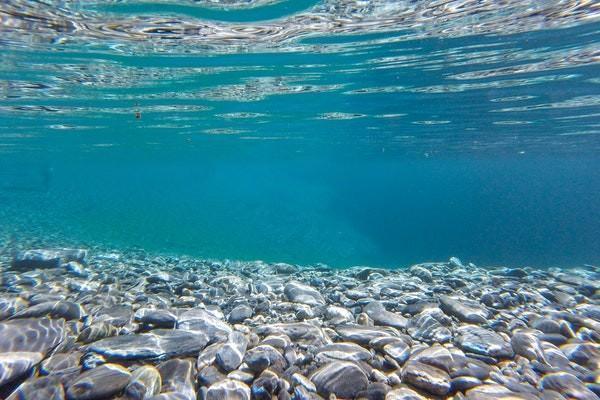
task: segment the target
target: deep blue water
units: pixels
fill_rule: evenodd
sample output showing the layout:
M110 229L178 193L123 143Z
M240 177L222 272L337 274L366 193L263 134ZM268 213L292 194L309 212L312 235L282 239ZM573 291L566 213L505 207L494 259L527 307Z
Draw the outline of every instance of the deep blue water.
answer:
M103 3L68 2L54 8L32 3L6 2L1 7L0 48L0 238L11 245L36 239L41 244L123 248L140 247L153 252L236 259L258 259L343 266L360 264L396 266L457 256L483 265L572 266L600 262L600 24L596 10L581 5L571 8L550 2L534 12L512 2L494 11L475 1L464 12L426 2L367 2L365 9L353 9L350 2L257 3L255 8L231 1L227 8L185 1L178 3L128 1ZM446 19L432 18L439 10Z

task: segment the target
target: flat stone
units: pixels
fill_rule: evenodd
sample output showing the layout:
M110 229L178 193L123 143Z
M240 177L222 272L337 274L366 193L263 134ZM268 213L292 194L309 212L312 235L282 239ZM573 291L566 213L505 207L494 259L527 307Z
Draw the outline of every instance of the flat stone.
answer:
M388 311L384 308L383 304L377 301L371 301L368 305L364 307L364 311L374 322L377 325L389 326L401 329L406 329L408 325L408 320L401 315Z
M413 390L408 388L398 388L400 389L395 389L388 392L385 397L385 400L428 400L428 398L422 396Z
M124 392L128 399L133 400L142 400L160 393L162 385L162 381L160 373L155 367L148 365L137 368L131 375L130 382L126 387Z
M534 360L538 360L547 364L542 346L539 340L532 331L519 329L514 331L511 337L511 343L514 353L533 361Z
M112 337L100 340L89 345L87 351L103 355L109 360L130 360L166 358L187 355L195 355L205 347L208 342L208 338L204 334L180 330L170 330L156 329L149 333L127 335Z
M338 324L350 322L354 322L354 316L350 311L345 308L337 306L328 306L326 310L326 316L329 321L334 324Z
M271 346L267 345L259 345L247 351L244 360L250 370L259 373L268 368L270 368L281 372L285 370L288 364L285 358L278 350Z
M422 311L410 319L407 331L411 337L417 340L432 343L430 342L444 343L450 341L452 338L452 333L447 326L451 323L450 319L439 308L435 307L436 308L428 308Z
M212 365L209 365L202 369L198 375L198 381L201 385L206 386L210 386L213 384L226 378L226 375L221 372L218 368ZM255 378L252 376L252 380Z
M134 321L147 325L150 325L156 328L172 328L176 326L177 322L177 318L174 314L167 310L160 309L156 309L140 308L134 315Z
M425 348L424 350L418 352L411 356L411 360L419 361L419 362L430 365L434 367L442 369L446 372L450 372L454 364L454 360L450 351L446 348L438 344L434 344L433 346Z
M325 304L325 300L319 291L309 286L302 284L298 282L291 282L286 285L284 289L284 293L287 298L290 302L293 302L305 304L313 306L320 306Z
M85 344L93 342L109 337L115 336L118 332L118 328L114 326L109 322L102 322L94 323L84 328L77 337L77 341Z
M91 370L85 372L78 377L75 381L71 383L67 389L67 398L70 400L91 400L107 398L121 392L127 385L130 379L131 375L128 370L116 364L105 364Z
M201 333L206 335L210 343L222 341L226 341L232 330L230 326L225 322L217 318L212 314L204 310L195 308L197 309L191 309L181 314L178 320L178 329Z
M57 353L44 360L41 364L40 369L40 373L44 375L50 375L67 373L80 370L80 360L83 354L83 353L76 351L72 351L67 353Z
M464 322L470 323L481 324L486 323L489 312L483 306L472 301L465 300L461 300L447 296L442 295L439 297L440 303L440 308L446 313L453 316Z
M229 336L228 342L223 345L218 351L215 359L218 366L227 372L234 370L240 365L244 357L248 342L245 336L239 332L232 332Z
M205 400L250 400L250 388L242 382L229 379L225 379L210 386L207 391Z
M65 392L62 384L60 380L57 376L47 376L45 377L35 378L25 382L16 389L6 400L65 400Z
M252 317L253 313L253 309L249 306L245 304L240 304L232 309L228 317L228 321L231 323L238 323L242 322L247 319Z
M160 373L162 380L162 386L161 390L166 393L170 392L179 394L183 399L190 400L196 400L196 395L192 378L193 364L190 360L172 359L159 364L157 368Z
M593 400L598 398L583 382L573 375L565 372L553 373L547 374L540 380L540 387L546 390L554 390L571 399L586 400Z
M343 325L339 325L335 327L336 332L346 341L349 341L364 345L368 344L372 339L383 337L397 336L395 331L382 327L370 327L358 325L352 325L347 324Z
M514 353L511 345L503 339L500 335L493 331L474 325L466 325L458 328L456 342L458 346L464 351L491 357L500 358L512 358Z
M317 350L317 360L321 362L342 361L350 361L354 362L367 361L371 360L373 356L368 350L354 343L347 343L340 342L332 344L326 345Z
M309 323L303 322L296 323L280 323L260 326L256 330L258 334L263 336L270 335L285 335L295 342L316 345L326 344L327 340L322 330L318 327Z
M402 380L417 388L438 396L445 396L451 390L450 376L443 370L421 362L412 360L409 360L403 368L402 373Z
M61 319L57 320L45 318L34 318L30 319L20 319L8 321L0 323L0 353L11 352L38 352L45 356L49 351L53 349L65 339L66 333L65 321Z
M413 265L409 270L410 273L415 276L419 278L424 282L425 282L429 283L433 281L432 273L428 270L419 265Z
M43 357L41 353L37 352L12 352L10 353L0 353L0 387L17 379L22 377L31 371L33 367L41 361Z
M28 304L26 301L18 297L8 298L0 297L0 321L6 319L27 308Z
M401 365L410 357L411 347L403 340L399 339L392 342L384 345L382 349L384 353L393 359Z
M501 385L493 384L486 384L484 385L478 386L471 389L467 390L466 395L467 400L538 400L539 397L531 394L523 393L516 393Z
M317 388L319 394L328 398L332 394L341 398L351 398L355 397L357 393L366 389L368 384L368 379L364 372L354 363L338 361L327 364L312 374L311 380Z
M85 263L85 259L87 254L86 250L78 249L59 249L55 250L37 249L32 250L22 251L16 254L12 262L12 269L27 270L38 268L58 268L64 263L72 261L76 261L80 263Z

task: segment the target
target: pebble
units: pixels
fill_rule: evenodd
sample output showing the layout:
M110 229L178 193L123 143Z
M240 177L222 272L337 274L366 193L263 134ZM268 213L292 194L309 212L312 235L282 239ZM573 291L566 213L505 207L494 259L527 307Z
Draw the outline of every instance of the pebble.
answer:
M358 393L366 389L368 382L367 376L356 364L348 362L338 362L340 361L327 364L313 374L310 378L315 385L319 394L326 397L333 395L342 398L352 398Z
M131 400L142 400L160 393L162 385L162 381L160 373L156 368L150 365L146 365L140 367L133 371L130 381L124 391L125 395Z
M284 293L288 300L292 302L300 303L312 306L321 306L325 304L325 300L321 294L315 289L309 286L296 282L292 281L285 286Z
M83 373L72 383L68 387L66 392L68 400L93 400L106 398L121 392L127 385L130 379L131 375L128 370L116 364L105 364Z
M250 392L250 388L242 382L230 379L225 379L216 383L215 383L208 388L206 395L205 400L250 400L251 397Z
M444 396L451 390L450 376L444 371L438 368L422 363L423 362L409 360L402 370L402 380L409 383L415 387L423 390L429 393L440 396Z

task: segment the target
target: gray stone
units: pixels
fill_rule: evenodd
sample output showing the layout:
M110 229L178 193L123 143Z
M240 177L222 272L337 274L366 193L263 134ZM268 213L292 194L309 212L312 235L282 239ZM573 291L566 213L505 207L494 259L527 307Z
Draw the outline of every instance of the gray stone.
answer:
M428 400L428 398L422 396L413 390L405 387L403 388L396 389L389 391L386 395L385 400Z
M326 345L318 349L316 358L318 362L325 363L335 361L350 361L354 362L367 361L371 360L373 356L368 350L354 343L347 343L339 342L332 344Z
M128 399L133 400L142 400L160 393L162 385L162 380L159 372L154 366L146 365L138 368L132 373L130 381L126 387L124 392Z
M224 379L225 379L226 375L221 372L217 367L210 365L202 369L198 375L198 381L201 385L206 386L210 386L215 383ZM254 379L253 375L251 379Z
M409 271L412 275L416 276L422 280L423 281L429 283L433 281L432 273L426 269L419 265L413 265L409 270Z
M338 397L345 398L352 398L358 393L366 389L368 382L367 376L355 363L337 361L327 364L311 375L311 380L317 388L319 394L327 397L333 394Z
M428 308L422 311L410 319L407 331L411 337L419 341L444 343L450 341L452 338L452 332L445 326L450 324L451 322L450 318L445 315L439 308L435 307L436 308Z
M409 383L413 386L435 395L444 396L451 390L450 376L443 370L418 361L409 360L403 368L402 373L402 380Z
M118 331L117 327L108 322L101 322L97 323L93 323L82 330L76 340L85 344L97 341L105 338L110 337L117 335Z
M67 353L57 353L44 360L41 364L40 371L43 375L51 375L67 373L80 370L80 360L83 354L77 351L72 351Z
M54 250L37 249L33 250L22 251L16 254L13 260L12 267L19 270L28 270L38 268L58 268L64 263L72 261L76 261L80 263L85 263L85 259L87 254L86 250L76 249L60 249Z
M240 304L232 309L228 317L228 321L231 323L238 323L242 322L247 319L252 317L253 313L253 309L249 306L245 304Z
M177 322L177 318L174 314L167 310L160 309L156 309L140 308L134 315L134 321L147 325L150 325L156 328L174 328Z
M206 394L206 400L250 400L250 388L242 382L229 379L225 379L210 386Z
M16 389L6 400L65 400L65 394L63 386L59 378L55 376L48 376L46 377L35 378L25 382Z
M514 331L511 338L511 344L514 352L530 360L538 360L547 364L545 357L544 351L540 342L533 331L519 329Z
M292 302L300 303L309 305L314 306L320 306L325 304L325 300L321 294L318 291L311 287L297 282L291 282L286 285L284 289L284 293L288 300Z
M546 374L540 381L540 387L546 390L554 390L569 398L580 400L597 400L598 398L583 382L573 375L565 372L557 372L555 373Z
M191 400L196 400L196 395L192 379L193 364L190 360L172 359L159 364L157 368L160 373L162 381L162 386L161 390L166 393L172 392L178 394L180 399Z
M343 325L339 325L335 327L336 332L346 341L349 341L364 345L368 344L372 339L383 337L398 336L395 331L385 327L370 327L358 325L352 325L347 324Z
M514 353L510 344L503 339L500 335L493 331L485 329L475 325L466 325L458 328L456 342L459 347L464 351L491 357L502 358L512 358Z
M472 301L455 299L448 296L443 295L439 297L440 303L440 308L446 313L455 317L464 322L471 323L482 324L487 322L487 318L489 314L487 310L481 305Z
M327 343L328 341L323 332L319 327L305 322L300 322L296 323L281 323L261 326L256 329L258 334L263 336L277 334L286 336L295 342L303 344L321 345Z
M242 333L233 331L229 336L229 340L217 352L215 356L216 364L222 369L227 372L234 370L240 365L244 357L248 341Z
M178 330L168 330L156 329L149 333L118 336L100 340L89 345L86 351L100 354L104 356L109 360L125 360L154 359L196 354L205 347L208 342L208 338L204 334Z
M31 371L33 367L41 361L43 357L41 353L37 352L13 352L9 353L0 353L0 387L24 376Z
M376 301L371 301L368 305L364 307L364 311L374 322L377 325L389 326L401 329L406 329L408 325L408 320L401 315L388 311L384 307L380 302Z
M0 353L9 352L38 352L44 355L53 349L65 339L66 333L65 320L56 320L45 318L35 319L20 319L8 321L0 323Z
M288 364L285 358L278 350L271 346L267 345L259 345L247 351L244 360L250 370L259 373L268 368L270 368L281 372L285 370Z
M222 341L226 341L232 330L230 326L225 322L217 318L213 314L201 309L191 309L179 315L178 325L178 329L201 333L207 336L210 343Z
M115 364L105 364L91 370L85 372L78 377L75 381L71 383L67 389L67 398L70 400L91 400L107 398L121 392L127 385L131 375L127 369Z

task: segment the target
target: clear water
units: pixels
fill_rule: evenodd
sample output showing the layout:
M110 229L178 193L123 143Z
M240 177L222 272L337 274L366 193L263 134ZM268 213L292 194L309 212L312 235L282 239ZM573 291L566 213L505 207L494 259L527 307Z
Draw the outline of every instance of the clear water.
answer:
M455 255L480 264L564 266L600 263L600 10L594 2L558 1L351 1L287 0L211 1L9 1L0 4L0 238L5 244L28 243L126 248L141 247L150 251L206 257L351 265L362 264L396 266Z

